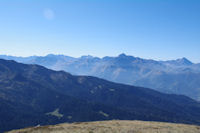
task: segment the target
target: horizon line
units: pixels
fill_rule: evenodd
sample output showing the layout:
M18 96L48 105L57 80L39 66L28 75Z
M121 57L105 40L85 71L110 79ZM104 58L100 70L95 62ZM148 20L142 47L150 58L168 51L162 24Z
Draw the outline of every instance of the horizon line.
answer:
M200 62L194 62L187 58L188 57L183 57L172 59L161 59L149 58L145 58L141 57L128 54L124 53L121 53L117 55L112 55L100 56L102 57L98 56L97 56L89 54L78 56L74 57L76 56L72 56L64 54L50 53L49 54L41 55L34 55L26 56L18 55L4 54L0 54L0 56L14 57L21 58L37 57L45 57L50 55L59 56L63 56L75 58L80 58L85 56L87 57L91 57L98 58L102 59L106 57L114 57L112 58L119 57L121 55L130 56L136 58L138 58L146 60L162 61L173 61L181 59L185 59L189 61L194 64L199 64Z

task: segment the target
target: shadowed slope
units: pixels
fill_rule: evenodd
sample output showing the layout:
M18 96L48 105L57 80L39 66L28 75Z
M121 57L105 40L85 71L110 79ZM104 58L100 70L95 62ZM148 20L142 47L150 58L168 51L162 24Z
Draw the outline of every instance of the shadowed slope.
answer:
M164 94L149 89L119 84L93 77L83 76L74 76L68 73L59 70L59 72L47 69L41 66L35 65L27 65L14 62L15 61L0 60L0 103L1 107L0 114L1 121L0 122L0 128L2 131L30 126L53 124L64 122L89 121L118 119L125 120L136 120L161 121L183 123L200 124L200 104L197 102L187 97L183 96Z

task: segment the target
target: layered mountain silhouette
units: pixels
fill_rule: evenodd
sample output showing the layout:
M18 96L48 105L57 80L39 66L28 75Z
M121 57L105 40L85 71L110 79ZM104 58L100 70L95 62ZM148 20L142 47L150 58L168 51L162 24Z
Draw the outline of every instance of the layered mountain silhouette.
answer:
M89 76L74 76L63 71L54 71L38 65L27 65L8 60L4 60L0 59L0 132L8 130L33 126L55 124L65 122L95 121L100 120L110 120L114 119L127 120L135 120L158 121L181 123L200 124L200 103L193 100L185 96L172 94L164 94L150 89L120 84L93 77ZM128 63L127 61L123 59L124 63ZM104 60L111 60L108 58ZM125 57L120 57L120 59Z
M75 58L67 56L61 55L55 55L51 54L43 57L37 56L28 57L24 58L22 57L4 56L0 56L0 58L12 60L23 63L30 64L36 64L44 66L50 69L57 70L63 70L71 73L77 75L87 75L94 76L105 79L111 81L132 85L150 88L154 89L161 92L178 94L182 94L190 97L197 100L200 100L200 64L195 64L185 58L175 60L165 61L161 61L149 60L131 56L128 56L124 54L121 54L117 57L107 57L101 58L89 56L83 56L79 58Z

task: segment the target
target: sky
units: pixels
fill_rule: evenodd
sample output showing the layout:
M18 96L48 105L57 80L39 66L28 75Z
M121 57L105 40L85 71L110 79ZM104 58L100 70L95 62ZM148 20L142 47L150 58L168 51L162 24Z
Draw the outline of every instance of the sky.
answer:
M46 55L51 53L56 54L62 54L75 57L79 57L83 55L89 55L101 57L106 56L116 56L122 53L138 57L150 59L163 60L175 59L185 57L196 63L200 63L200 0L0 0L0 54L12 55L17 56Z

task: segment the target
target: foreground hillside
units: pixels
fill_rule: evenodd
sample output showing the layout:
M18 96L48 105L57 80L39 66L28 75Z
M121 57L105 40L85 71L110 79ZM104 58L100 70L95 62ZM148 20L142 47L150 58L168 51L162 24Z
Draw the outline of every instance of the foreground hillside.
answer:
M115 119L122 120L133 120L156 121L179 123L196 124L200 125L200 103L193 100L185 96L165 94L150 89L126 85L114 83L99 78L84 76L74 76L68 73L61 71L53 71L37 65L27 65L15 62L15 61L0 60L0 132L6 131L39 125L53 125L66 122L81 122L92 121L111 120Z
M65 124L61 124L52 126L36 127L18 130L14 130L7 133L200 133L200 126L187 125L181 124L163 123L157 122L153 122L133 121L102 121L100 122L87 122L81 123Z

